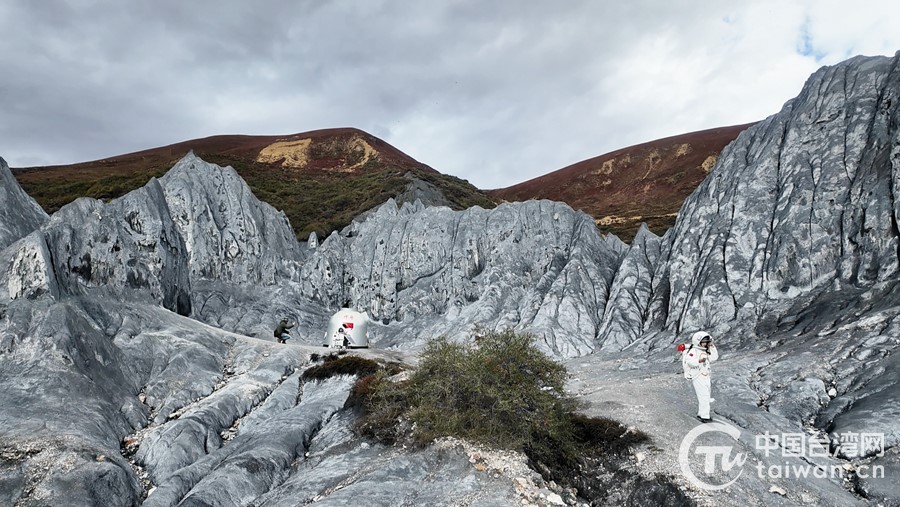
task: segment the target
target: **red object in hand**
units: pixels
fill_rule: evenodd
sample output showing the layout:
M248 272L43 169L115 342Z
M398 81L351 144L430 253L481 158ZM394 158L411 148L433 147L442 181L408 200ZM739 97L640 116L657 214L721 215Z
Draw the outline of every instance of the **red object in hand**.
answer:
M677 345L677 351L680 352L684 352L686 348L685 345L686 344L681 343Z

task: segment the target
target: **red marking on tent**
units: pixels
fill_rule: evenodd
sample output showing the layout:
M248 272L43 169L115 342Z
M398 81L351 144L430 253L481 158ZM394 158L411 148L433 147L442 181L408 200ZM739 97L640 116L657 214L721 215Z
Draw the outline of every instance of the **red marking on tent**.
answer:
M354 324L351 322L345 322L344 324L343 322L343 327L347 328L348 329L352 329L354 328Z

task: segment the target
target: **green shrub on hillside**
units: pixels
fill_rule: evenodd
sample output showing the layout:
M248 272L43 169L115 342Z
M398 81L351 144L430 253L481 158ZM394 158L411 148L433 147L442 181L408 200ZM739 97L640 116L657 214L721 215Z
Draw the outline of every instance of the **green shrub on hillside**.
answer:
M394 382L382 373L359 380L356 396L363 399L364 416L360 419L359 428L363 434L390 443L403 439L411 439L422 444L443 436L454 436L496 447L524 451L535 461L545 463L552 469L574 469L579 457L609 453L619 453L647 439L646 435L608 419L587 417L576 413L576 402L563 391L567 373L563 366L545 355L535 347L531 336L506 331L488 333L465 343L455 343L442 338L431 341L421 356L418 368L406 382Z
M209 162L222 166L232 166L247 183L256 196L286 214L298 239L304 242L312 231L321 239L350 224L355 217L402 193L410 181L405 175L409 172L441 188L455 210L477 205L487 208L495 206L490 198L464 180L421 169L396 166L376 156L366 159L363 145L325 139L310 144L309 154L313 166L300 171L257 162L245 155L238 155L227 152L197 152L198 156ZM177 160L157 155L153 161L133 160L124 162L106 161L18 173L17 178L22 186L49 214L80 197L90 197L107 200L119 197L146 184L153 177L161 177ZM364 160L364 164L351 174L331 170L358 164Z
M133 174L121 174L117 173L98 178L90 172L84 173L60 174L53 178L38 179L34 181L21 181L22 188L43 207L46 212L52 214L62 207L80 197L89 197L97 199L108 200L120 197L135 189L139 188L147 184L152 177L161 177L166 171L158 168L149 171Z
M312 231L321 239L351 223L352 219L361 213L381 204L401 191L408 182L397 169L382 168L373 172L356 174L351 177L326 171L308 173L276 169L264 164L254 162L238 157L208 153L201 153L203 159L222 166L231 165L247 183L257 197L285 213L294 229L298 239L304 241ZM327 150L319 155L328 155Z
M469 344L452 343L442 339L431 342L426 349L417 372L413 377L412 407L410 417L424 437L456 436L486 443L503 448L521 448L531 441L533 434L548 431L554 434L566 431L566 414L575 408L563 393L566 369L535 349L529 336L505 332L488 334Z
M344 407L362 411L364 415L356 422L356 429L362 434L388 445L392 445L401 440L412 437L406 412L409 407L409 398L410 392L406 383L396 382L391 379L388 372L381 370L372 375L360 378L355 384Z
M414 174L419 178L439 188L441 188L445 196L450 202L452 208L462 210L476 205L486 209L496 208L497 204L488 195L481 191L477 191L473 185L467 181L451 175L422 171L418 171Z

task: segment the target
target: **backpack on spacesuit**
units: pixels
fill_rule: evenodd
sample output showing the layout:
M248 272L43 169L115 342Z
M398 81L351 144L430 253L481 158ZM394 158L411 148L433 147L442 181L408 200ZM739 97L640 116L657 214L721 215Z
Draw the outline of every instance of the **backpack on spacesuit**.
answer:
M687 359L694 347L693 344L679 344L677 348L678 352L679 352L683 370L684 378L692 381L700 371L700 367L693 367L687 363Z

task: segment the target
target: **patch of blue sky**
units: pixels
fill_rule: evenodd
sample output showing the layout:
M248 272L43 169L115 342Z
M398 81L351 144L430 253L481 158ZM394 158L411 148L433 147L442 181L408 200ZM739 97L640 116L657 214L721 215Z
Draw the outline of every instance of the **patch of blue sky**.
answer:
M808 57L813 57L817 63L821 63L827 55L827 52L816 47L814 43L813 38L810 32L810 19L807 17L800 29L799 40L796 47L796 51L803 56Z

